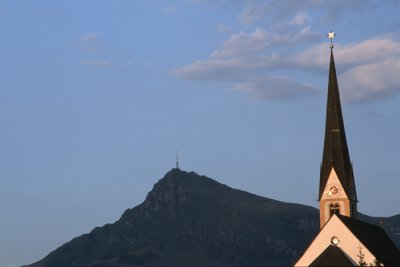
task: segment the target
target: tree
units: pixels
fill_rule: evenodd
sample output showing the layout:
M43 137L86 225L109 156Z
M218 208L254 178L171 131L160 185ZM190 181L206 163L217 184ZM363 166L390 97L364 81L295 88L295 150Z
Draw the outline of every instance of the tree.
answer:
M365 266L376 267L384 266L380 261L375 258L373 262L374 263L367 264L365 260L365 255L362 249L362 247L360 244L358 248L359 250L357 256L359 259L358 263L360 267L361 266Z
M370 266L375 267L385 266L380 262L380 261L375 258L373 263L371 264L370 265Z
M359 262L359 266L367 266L367 263L365 261L365 255L363 251L362 252L362 248L360 244L358 248L359 250L357 256L359 259L358 264Z

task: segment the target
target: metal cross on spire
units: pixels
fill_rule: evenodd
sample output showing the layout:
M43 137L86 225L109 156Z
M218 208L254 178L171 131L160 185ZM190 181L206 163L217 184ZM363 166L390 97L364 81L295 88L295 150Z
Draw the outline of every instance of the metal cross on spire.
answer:
M331 30L328 34L327 36L330 40L331 44L330 43L330 48L333 49L333 39L335 38L336 34L336 33Z

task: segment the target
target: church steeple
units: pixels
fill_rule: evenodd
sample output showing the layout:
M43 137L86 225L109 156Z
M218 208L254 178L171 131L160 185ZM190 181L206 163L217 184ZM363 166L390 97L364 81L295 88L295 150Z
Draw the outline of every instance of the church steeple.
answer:
M333 46L331 42L331 47L327 101L325 136L322 162L320 173L319 202L320 200L320 215L321 227L325 224L332 214L336 212L350 217L354 217L356 213L356 204L357 200L352 165L350 159L345 132L338 85L334 59L333 52ZM328 36L332 41L335 34L331 32Z

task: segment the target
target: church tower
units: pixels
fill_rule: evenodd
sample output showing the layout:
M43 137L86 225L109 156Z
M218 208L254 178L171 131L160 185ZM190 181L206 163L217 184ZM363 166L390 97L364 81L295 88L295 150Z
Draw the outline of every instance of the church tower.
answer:
M339 90L334 61L332 40L335 34L331 32L327 35L331 40L329 75L327 98L326 125L324 145L320 176L319 196L320 208L320 231L305 251L293 266L361 266L361 251L365 266L400 266L400 252L383 229L379 226L360 221L356 218L357 210L357 198L352 166L349 154L346 138L340 100Z
M339 91L333 53L333 46L331 42L331 47L327 101L326 122L323 155L320 173L319 200L320 204L320 227L322 228L329 219L335 213L354 218L357 212L357 199L353 171L348 149L345 132L341 107ZM335 35L332 31L328 36L332 40Z

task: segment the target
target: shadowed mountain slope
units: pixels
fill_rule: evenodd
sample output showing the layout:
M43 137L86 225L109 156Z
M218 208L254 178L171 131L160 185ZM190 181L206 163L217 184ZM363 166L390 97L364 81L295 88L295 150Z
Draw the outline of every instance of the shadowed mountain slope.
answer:
M126 210L119 220L114 223L95 228L89 233L76 238L58 248L43 259L29 267L65 267L69 266L110 267L122 266L126 267L141 266L157 267L180 266L285 266L292 265L315 236L319 229L318 211L314 208L303 205L280 202L231 188L207 177L177 169L173 169L154 185L143 203L131 209Z

